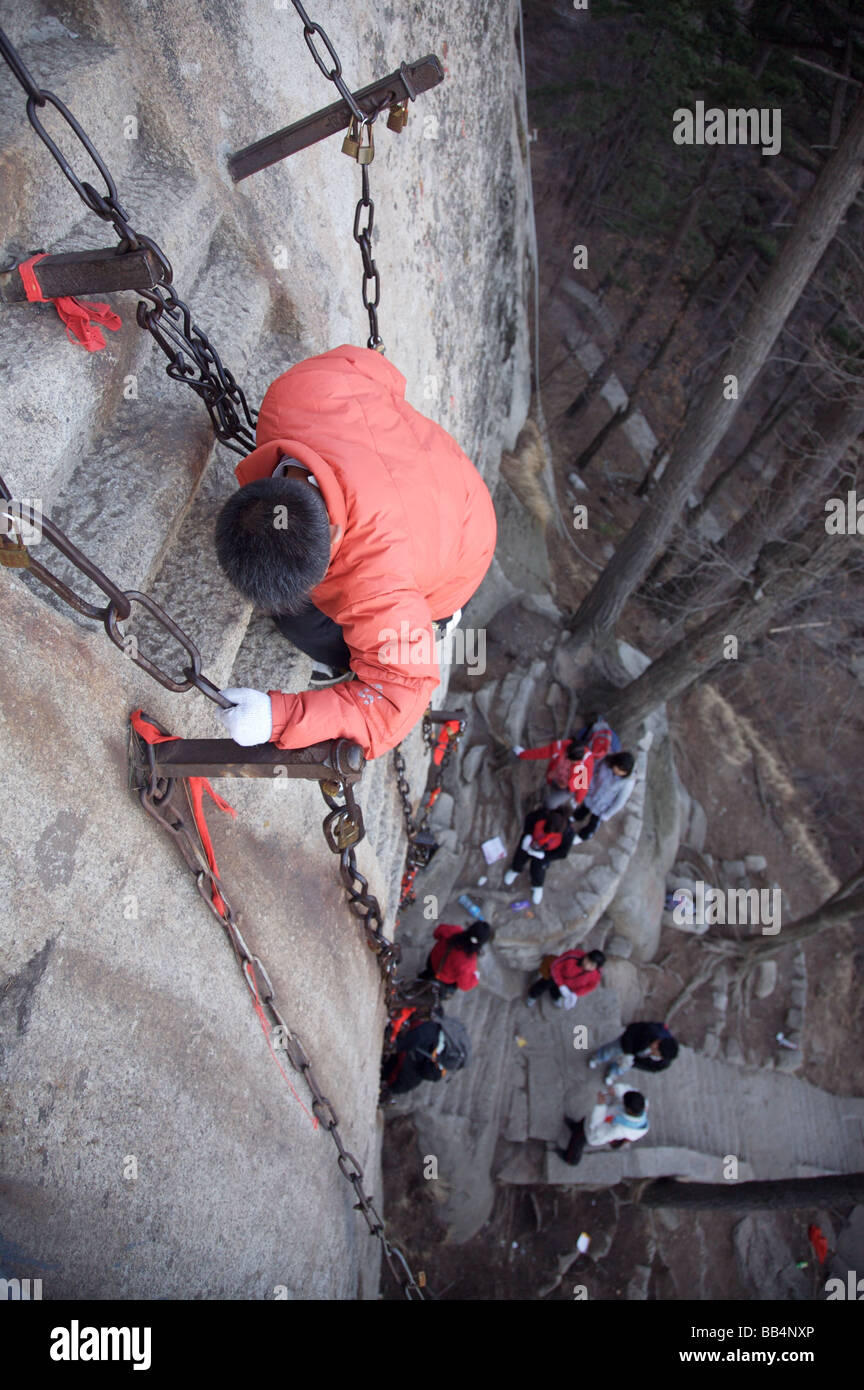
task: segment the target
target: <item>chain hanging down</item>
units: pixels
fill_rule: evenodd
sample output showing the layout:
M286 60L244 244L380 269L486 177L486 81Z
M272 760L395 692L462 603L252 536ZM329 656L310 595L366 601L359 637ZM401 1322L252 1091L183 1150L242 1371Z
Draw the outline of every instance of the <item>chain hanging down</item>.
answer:
M230 449L243 457L255 447L255 414L249 407L245 395L204 332L193 322L189 306L175 294L171 263L155 241L131 228L128 213L120 202L115 181L95 145L69 109L56 95L39 87L4 31L0 28L0 54L27 95L26 112L30 124L89 211L112 225L119 240L118 252L146 249L153 253L165 277L164 283L138 291L137 323L149 333L168 358L167 375L189 386L204 401L218 439ZM77 175L36 113L52 107L83 147L105 184L104 195Z
M273 1054L282 1052L293 1070L303 1078L312 1097L314 1119L328 1131L336 1147L338 1169L355 1190L355 1209L362 1214L371 1235L381 1241L382 1252L392 1275L408 1300L424 1300L422 1274L415 1278L402 1252L388 1240L384 1223L364 1185L364 1169L342 1140L337 1112L317 1081L310 1059L298 1034L291 1029L276 1001L274 987L262 960L248 947L240 928L239 914L227 895L212 858L207 855L186 778L168 779L159 776L153 742L148 739L167 732L146 715L132 726L132 783L146 812L168 833L195 877L198 892L222 925L232 947ZM321 783L328 804L333 808L324 825L328 837L349 833L333 794L336 787L350 793L349 783ZM380 913L376 899L364 895L366 881L356 871L352 849L343 851L343 878L347 855L354 875L364 888L354 896L369 903L378 914L380 935ZM345 801L362 835L362 817L351 794ZM148 725L153 732L144 737Z
M312 21L300 0L292 0L294 8L303 22L306 43L320 71L333 83L352 113L352 124L343 144L343 152L352 156L361 166L361 195L356 206L353 227L353 238L360 250L363 264L362 301L369 318L368 348L384 352L384 343L379 332L377 311L380 301L380 276L372 255L371 238L374 222L374 203L371 199L368 166L374 157L373 125L379 114L391 104L388 97L370 115L360 108L343 77L341 61L323 27ZM334 66L329 69L315 45L315 35L320 37ZM368 144L362 145L362 133L365 128L368 132ZM365 209L368 219L364 226L359 225ZM401 69L405 80L405 64Z

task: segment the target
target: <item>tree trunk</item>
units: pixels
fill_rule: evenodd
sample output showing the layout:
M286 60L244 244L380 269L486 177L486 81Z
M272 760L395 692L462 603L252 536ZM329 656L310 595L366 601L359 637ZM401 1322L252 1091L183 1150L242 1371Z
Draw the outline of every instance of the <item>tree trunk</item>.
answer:
M818 178L804 204L799 217L728 354L685 423L663 476L647 501L642 515L626 536L577 613L573 627L577 642L613 630L627 601L648 570L654 555L663 548L706 464L732 424L740 404L745 397L864 179L864 98L858 104L843 141ZM730 373L737 377L737 398L729 401L723 393Z
M799 452L783 464L770 485L759 493L747 511L728 531L712 555L712 570L705 574L692 573L670 583L666 597L695 611L720 600L735 582L749 574L767 537L778 540L794 522L797 514L819 485L825 484L864 429L864 401L858 397L847 400L830 402L820 411ZM714 564L724 567L718 572Z
M732 1211L795 1209L810 1209L843 1205L857 1205L864 1197L864 1172L806 1178L754 1181L742 1183L731 1181L714 1184L679 1181L673 1178L660 1178L638 1188L634 1201L648 1208L669 1207L709 1210L726 1209Z
M681 694L724 660L724 636L734 635L740 645L763 634L779 609L803 598L811 587L843 562L847 548L837 545L837 537L826 533L824 516L817 517L796 541L766 547L752 580L742 583L727 604L650 664L640 676L606 701L606 715L613 725L633 726L658 706ZM796 549L800 561L796 567L793 559Z
M788 925L775 937L758 936L740 941L734 941L708 933L702 940L704 944L725 955L737 957L752 962L770 957L824 930L848 923L852 919L864 914L864 866L862 866L829 898L806 916Z

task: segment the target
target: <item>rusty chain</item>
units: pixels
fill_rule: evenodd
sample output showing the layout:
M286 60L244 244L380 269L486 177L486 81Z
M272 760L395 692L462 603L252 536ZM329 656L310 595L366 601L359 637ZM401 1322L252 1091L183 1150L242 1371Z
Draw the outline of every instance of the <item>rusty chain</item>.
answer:
M166 278L163 284L135 291L141 298L137 308L137 323L149 332L169 360L166 370L168 376L189 386L204 401L218 439L241 457L255 448L255 415L231 372L225 367L206 334L193 322L188 305L178 297L173 286L173 270L169 259L154 240L132 229L127 211L120 202L115 181L95 145L69 109L56 95L39 87L5 32L0 28L0 54L27 95L26 114L33 129L89 211L114 227L121 251L148 248L156 257ZM78 176L40 120L36 110L53 108L79 142L106 185L104 194Z
M241 931L238 916L216 872L208 865L192 811L187 780L158 778L153 746L132 733L131 737L148 762L139 781L132 777L139 799L146 812L169 834L195 877L198 892L225 929L260 1019L266 1011L271 1021L269 1040L274 1053L281 1050L295 1072L301 1075L311 1095L313 1116L329 1133L337 1149L337 1167L354 1189L355 1209L362 1214L370 1234L379 1240L390 1272L408 1300L425 1300L423 1276L416 1280L402 1252L390 1242L372 1197L364 1190L365 1172L354 1154L344 1144L335 1107L319 1085L301 1038L291 1029L276 1001L274 985L260 957L249 949ZM321 783L329 807L327 842L349 833L347 822L338 820L343 813L336 800L336 785L349 794L345 802L362 830L362 817L352 797L350 784ZM365 890L366 882L355 870L352 846L341 851L344 877L346 859ZM183 810L176 805L178 780L187 798ZM380 933L380 910L375 899L366 894L371 913L377 913ZM190 832L190 824L195 827L196 839ZM164 733L156 721L148 720Z
M385 98L373 112L367 114L360 108L343 77L341 61L323 27L311 19L300 0L292 0L293 7L303 23L304 38L315 62L322 74L333 83L352 114L354 129L360 134L365 126L369 131L370 145L366 152L370 161L374 152L371 129L379 114L391 104L390 97ZM383 352L384 344L379 332L377 312L380 301L380 276L372 255L371 236L374 223L374 203L371 198L367 163L361 163L361 196L356 206L353 227L353 238L360 250L363 264L363 275L361 293L363 306L369 317L368 348ZM329 69L315 45L316 34L323 42L333 66ZM401 77L411 91L404 63ZM367 221L362 228L360 224L364 209L367 213Z
M6 34L0 28L0 54L27 95L26 114L33 129L90 212L113 226L121 251L149 248L161 266L165 281L149 290L138 290L137 323L151 335L168 360L167 375L189 386L204 401L218 439L241 457L255 446L255 415L238 383L174 289L172 263L153 239L133 229L108 166L69 108L54 94L39 87ZM24 569L78 613L101 622L112 643L162 686L178 694L195 688L224 709L231 705L201 671L201 655L196 645L163 608L143 592L122 590L47 517L39 517L41 532L109 601L101 607L85 599L30 555L14 517L7 512L0 536L0 566ZM389 1268L409 1298L424 1296L401 1252L389 1242L373 1202L363 1191L363 1170L343 1144L333 1108L316 1083L307 1054L298 1037L289 1030L273 1001L273 988L263 963L246 947L233 909L168 796L152 782L141 794L142 806L171 836L195 876L198 891L225 928L256 1003L269 1011L286 1038L285 1054L294 1069L303 1075L313 1096L313 1111L329 1130L339 1151L339 1170L354 1187L357 1203L371 1233L380 1239ZM349 909L360 920L382 976L388 1016L395 1006L400 948L384 935L382 909L356 865L355 846L365 835L361 813L349 784L336 781L320 783L329 812L323 823L327 844L340 858L340 874L348 896ZM363 261L362 301L369 318L368 348L384 351L377 320L381 280L372 253L374 214L367 164L361 165L361 195L355 210L353 234ZM135 602L180 644L189 660L178 681L129 644L119 624L129 619ZM320 71L333 82L360 127L370 127L390 101L368 115L360 110L342 76L341 62L323 28L311 20L299 0L291 0L304 25L304 38ZM104 194L78 176L40 120L36 110L53 108L82 146L104 182ZM329 71L315 45L315 35L321 38L334 65ZM409 790L403 776L399 787L408 810L407 830L410 819ZM19 518L37 522L33 508L19 505ZM14 498L1 477L0 496L8 504ZM425 826L425 817L410 840Z
M427 830L429 815L442 788L444 775L448 761L458 745L464 731L464 721L460 721L460 728L448 738L440 764L436 765L427 788L426 800L418 819L414 819L409 783L406 774L406 767L400 744L392 751L397 788L401 800L404 828L408 843L398 911L414 902L413 886L418 870L427 866L435 849ZM423 736L425 744L431 751L433 747L432 724L428 714L423 719Z
M13 503L14 510L0 508L0 518L4 523L0 533L0 566L25 570L78 613L101 622L111 641L135 664L165 688L175 693L184 693L194 687L222 708L231 708L231 702L220 694L217 686L201 673L201 655L197 646L164 609L146 594L134 590L123 591L48 518L29 505L13 502L13 497L4 480L0 476L0 496L6 504ZM118 625L131 617L133 603L143 607L156 622L178 642L190 660L179 680L169 675L139 651L137 641L132 642ZM101 607L81 597L66 583L33 558L23 541L22 521L37 530L108 598L108 602ZM17 537L10 532L17 527Z

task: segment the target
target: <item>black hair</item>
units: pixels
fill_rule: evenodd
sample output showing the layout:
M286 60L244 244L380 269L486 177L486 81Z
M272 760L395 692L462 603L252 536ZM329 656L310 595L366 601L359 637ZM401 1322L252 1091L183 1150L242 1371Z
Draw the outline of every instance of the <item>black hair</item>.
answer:
M660 1039L659 1044L659 1051L662 1058L671 1061L677 1056L679 1050L679 1046L676 1040L671 1037L665 1037Z
M609 765L622 771L629 776L632 772L635 765L634 755L627 751L621 751L616 753L612 753L606 756L605 761Z
M551 833L556 833L563 832L567 825L569 818L567 812L559 808L556 808L546 813L544 821L546 832Z
M604 953L601 950L597 949L587 953L587 959L591 960L599 971L605 963L606 958Z
M476 954L490 938L492 933L492 927L487 921L478 919L473 921L464 931L449 939L455 948L470 954Z
M587 744L572 736L567 751L567 757L573 761L578 761L583 758L587 750Z
M216 523L215 539L218 562L232 585L258 607L272 614L296 614L304 608L310 591L323 579L329 565L331 544L329 519L322 495L303 480L287 478L265 478L243 486L223 505Z
M645 1100L643 1095L639 1091L631 1090L625 1093L623 1097L623 1107L628 1114L637 1117L645 1113Z

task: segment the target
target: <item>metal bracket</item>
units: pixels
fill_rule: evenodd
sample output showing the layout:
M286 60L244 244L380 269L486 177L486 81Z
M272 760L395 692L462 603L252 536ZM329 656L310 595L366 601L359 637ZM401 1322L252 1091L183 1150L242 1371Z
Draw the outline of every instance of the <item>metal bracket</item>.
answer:
M33 271L43 296L47 299L91 294L152 289L156 285L168 283L169 278L159 258L148 248L143 246L135 250L119 251L117 247L48 255L34 265ZM0 302L11 304L29 303L17 266L8 271L0 272Z
M343 783L354 783L361 778L365 761L360 747L346 740L331 741L291 750L281 749L270 743L244 748L229 740L177 740L155 745L155 769L158 777L183 778L191 776L265 778L298 778L312 780L338 780Z
M349 127L352 113L346 102L341 100L267 136L229 156L227 169L235 183L313 144ZM438 57L431 53L414 64L402 64L398 70L355 93L353 98L364 114L371 116L388 106L409 100L441 83L445 74Z

